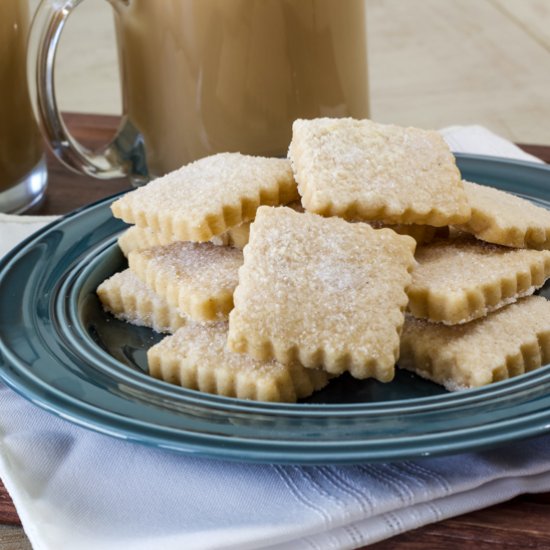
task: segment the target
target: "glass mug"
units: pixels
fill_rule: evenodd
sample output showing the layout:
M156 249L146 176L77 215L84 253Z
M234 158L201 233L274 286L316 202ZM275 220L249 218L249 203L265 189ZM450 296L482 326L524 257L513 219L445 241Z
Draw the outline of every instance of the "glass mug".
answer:
M218 152L231 151L268 156L285 156L290 142L292 121L298 118L347 116L368 118L367 47L365 9L366 0L109 0L114 10L123 100L123 119L115 139L100 152L89 151L71 137L60 116L56 105L53 78L53 62L60 34L70 12L84 0L42 0L32 26L29 53L29 70L33 71L31 86L34 107L44 133L58 157L69 167L103 179L127 175L137 184L164 174L198 158Z
M0 212L19 213L38 203L44 194L47 181L47 175L42 146L42 140L32 112L27 86L26 65L26 46L29 21L29 7L26 0L0 0Z

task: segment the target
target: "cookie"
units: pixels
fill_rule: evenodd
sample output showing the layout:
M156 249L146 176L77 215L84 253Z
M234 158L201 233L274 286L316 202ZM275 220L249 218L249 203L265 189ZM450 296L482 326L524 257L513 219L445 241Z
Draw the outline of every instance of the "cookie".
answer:
M125 257L127 257L131 251L138 250L142 250L158 246L165 246L178 241L174 236L161 233L157 233L146 227L131 226L120 234L117 240L118 245Z
M327 372L335 374L348 371L357 378L374 377L382 381L392 380L399 346L399 334L407 301L405 287L410 283L415 241L388 229L376 230L364 223L349 223L339 218L325 218L309 213L298 213L288 208L261 207L251 228L250 240L244 251L244 263L239 272L239 283L234 296L235 309L230 313L228 346L232 351L249 354L259 360L275 359L284 364L291 364L296 361L309 368L323 367Z
M166 302L152 291L128 269L115 274L100 284L97 290L97 294L105 310L117 318L134 325L148 327L158 332L167 332L172 333L186 324L187 319L178 312L176 308L168 306Z
M462 230L472 234L479 239L493 243L513 247L541 249L550 249L550 211L519 197L494 188L465 181L464 186L472 211L472 215L469 221L457 227Z
M437 241L417 248L415 256L418 263L413 272L412 282L407 291L409 298L409 311L416 317L452 325L471 321L515 301L521 297L533 294L536 289L541 287L550 275L550 251L542 251L510 248L486 243L467 236L449 240Z
M125 221L183 241L203 242L223 233L229 228L254 218L256 210L262 204L272 205L285 204L298 198L297 188L287 159L256 157L233 153L220 153L194 162L151 182L145 186L128 193L114 202L111 207L114 216Z
M449 391L478 387L521 374L538 368L550 361L550 302L540 296L530 296L479 319L463 325L449 326L407 317L402 333L399 366L444 386Z
M233 293L238 281L238 270L243 261L242 251L231 247L217 246L211 243L176 242L169 245L130 252L128 258L130 269L157 294L170 305L197 321L223 320L233 307Z
M326 385L328 381L328 375L320 370L306 369L297 364L283 365L274 361L265 362L257 361L246 355L232 353L227 348L227 323L213 323L206 325L190 323L148 350L147 354L150 374L155 377L188 388L224 396L263 401L292 402L307 396Z
M327 216L334 216L395 224L415 224L442 226L466 222L470 216L470 208L454 157L441 136L434 131L380 124L367 120L321 118L312 120L296 120L293 125L293 133L289 154L305 210Z
M142 250L158 246L164 246L181 241L173 235L168 235L161 233L157 233L146 227L131 226L120 235L117 242L123 254L127 257L132 250ZM211 239L210 242L216 245L224 246L229 244L229 234L231 230Z

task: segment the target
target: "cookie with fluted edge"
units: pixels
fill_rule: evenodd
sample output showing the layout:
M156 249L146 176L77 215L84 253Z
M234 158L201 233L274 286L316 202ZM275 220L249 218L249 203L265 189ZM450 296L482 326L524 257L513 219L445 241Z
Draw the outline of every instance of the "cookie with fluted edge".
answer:
M297 188L288 160L244 155L237 153L221 153L196 161L157 179L142 187L126 194L111 205L113 215L129 223L151 228L155 232L171 236L183 241L203 242L223 233L229 228L254 218L256 210L262 204L272 205L285 204L298 198Z
M401 347L399 366L444 386L447 390L452 391L478 387L521 374L538 368L550 361L550 302L540 296L530 296L481 318L466 324L451 326L426 321L407 316L401 338Z
M543 249L550 249L550 211L512 194L491 187L464 181L464 186L472 211L471 219L464 224L458 225L458 229L465 231L484 241L511 247Z
M243 261L242 251L236 248L219 246L209 243L176 242L168 245L129 252L128 260L130 268L139 278L170 305L197 321L224 320L233 306L233 293L238 281L238 270Z
M157 233L146 227L131 226L122 233L118 238L118 244L123 254L127 257L132 250L142 250L158 246L165 246L181 240L172 235L168 235L163 233ZM229 241L228 237L229 231L210 240L213 244L220 245L228 245Z
M321 370L307 369L298 364L283 365L275 361L263 362L255 360L246 355L233 353L227 349L227 323L211 323L207 325L195 323L190 323L148 350L147 354L150 374L155 377L187 388L224 396L263 401L282 402L294 402L298 399L306 397L325 386L328 381L328 375Z
M173 333L188 322L187 318L180 313L177 309L168 305L165 300L158 296L134 274L128 269L115 274L100 284L97 290L97 294L105 310L117 318L137 326L143 326L151 328L157 332L166 332Z
M289 154L304 209L326 216L339 216L347 219L376 220L394 224L421 224L439 226L466 222L470 216L470 209L454 157L442 137L435 131L380 124L367 120L321 118L312 120L298 120L294 122Z
M468 322L515 301L519 298L532 294L545 283L550 274L550 251L517 249L491 244L466 236L448 240L437 241L417 248L415 256L417 264L413 271L412 282L407 291L409 298L409 311L416 317L452 325Z
M178 240L174 236L155 232L146 227L131 226L120 234L117 240L118 245L125 257L127 257L131 251L138 250L142 250L158 246L165 246Z
M407 301L405 287L410 283L415 241L407 236L401 236L388 229L376 230L364 223L349 223L339 218L325 218L309 213L298 213L286 207L275 208L261 207L251 228L250 240L244 251L244 263L239 272L239 284L234 295L235 308L230 313L228 346L232 351L249 354L259 360L275 359L284 364L291 364L296 361L309 368L323 367L327 372L335 374L348 371L356 378L374 377L382 381L390 381L394 375L394 367L399 347L399 337Z

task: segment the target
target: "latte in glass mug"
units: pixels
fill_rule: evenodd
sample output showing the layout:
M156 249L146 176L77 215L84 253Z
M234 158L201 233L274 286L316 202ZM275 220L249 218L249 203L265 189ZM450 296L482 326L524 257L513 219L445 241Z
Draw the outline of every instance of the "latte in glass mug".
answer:
M128 148L120 158L134 166L127 170L131 173L139 169L150 177L161 175L193 160L221 151L239 151L243 153L271 156L285 156L290 140L292 122L297 118L348 116L359 118L368 117L367 47L364 0L108 0L114 9L126 125L121 131L136 137L133 151L128 150L130 139L122 139L111 148L108 162L115 163L117 148ZM112 170L99 168L95 175L110 177ZM52 15L49 25L55 27L55 19ZM55 1L47 0L54 10Z

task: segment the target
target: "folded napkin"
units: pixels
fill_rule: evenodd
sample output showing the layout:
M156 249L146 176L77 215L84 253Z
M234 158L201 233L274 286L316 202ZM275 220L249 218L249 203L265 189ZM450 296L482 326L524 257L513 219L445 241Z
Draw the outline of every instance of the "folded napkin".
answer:
M203 459L126 442L81 428L35 407L6 387L0 384L0 475L13 499L34 550L115 550L248 549L353 549L429 523L507 500L523 492L550 491L550 435L489 451L387 464L310 467L241 464ZM456 127L441 131L453 149L534 160L518 148L481 127ZM1 216L0 221L0 254L47 220L36 217Z

